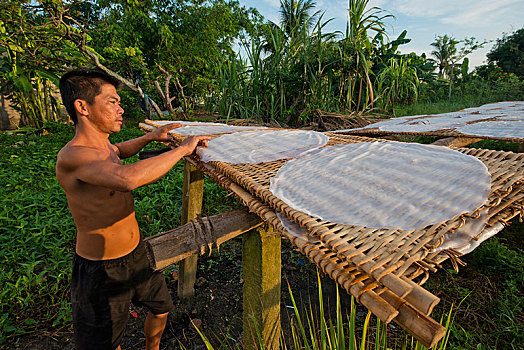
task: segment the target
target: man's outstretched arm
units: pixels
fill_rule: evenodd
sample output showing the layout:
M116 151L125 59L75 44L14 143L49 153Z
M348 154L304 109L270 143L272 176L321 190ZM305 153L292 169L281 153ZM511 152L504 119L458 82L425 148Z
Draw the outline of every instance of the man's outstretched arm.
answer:
M171 141L172 139L168 134L169 131L182 126L182 124L175 123L171 123L163 126L152 131L140 137L123 142L115 145L116 148L115 151L121 159L127 158L132 156L136 154L149 143L153 141Z
M78 149L70 150L68 154L63 155L59 162L62 172L68 172L76 179L87 183L112 189L119 191L129 191L156 181L162 177L183 157L191 154L198 145L207 147L208 136L193 136L188 138L177 148L152 158L146 159L127 165L118 164L110 160L108 156L102 157L95 150L82 148Z

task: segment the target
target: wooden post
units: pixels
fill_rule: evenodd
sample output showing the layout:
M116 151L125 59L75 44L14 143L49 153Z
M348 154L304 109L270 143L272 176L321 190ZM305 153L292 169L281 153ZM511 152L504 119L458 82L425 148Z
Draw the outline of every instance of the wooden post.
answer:
M524 153L524 143L519 143L518 146L518 153Z
M244 285L243 286L243 333L244 349L251 350L261 348L257 345L259 336L265 350L279 350L279 339L281 331L280 314L281 270L281 239L279 234L273 231L272 227L260 227L243 234L243 251L242 256Z
M193 166L188 161L184 160L184 175L183 190L182 211L181 224L183 225L194 219L201 213L203 196L204 174ZM197 265L198 255L195 254L183 260L179 264L178 295L181 299L191 298L194 294L194 285L196 278Z

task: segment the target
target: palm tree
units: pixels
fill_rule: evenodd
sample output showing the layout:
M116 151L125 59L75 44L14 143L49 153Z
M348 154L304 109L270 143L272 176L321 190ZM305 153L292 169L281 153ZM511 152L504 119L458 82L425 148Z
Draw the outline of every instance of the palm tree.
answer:
M280 0L280 10L281 26L288 37L292 37L297 30L304 29L308 29L312 26L314 21L319 16L320 10L310 15L311 11L315 8L316 2L312 0Z
M431 56L435 57L437 62L439 71L438 74L439 78L450 77L452 73L454 58L457 52L457 48L456 46L459 42L455 38L445 35L436 37L435 42L430 44L436 49L431 52Z

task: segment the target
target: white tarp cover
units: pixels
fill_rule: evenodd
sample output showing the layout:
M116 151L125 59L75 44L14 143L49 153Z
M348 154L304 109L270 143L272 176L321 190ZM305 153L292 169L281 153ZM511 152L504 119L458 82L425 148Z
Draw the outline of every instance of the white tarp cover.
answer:
M257 130L255 131L244 131L220 136L209 141L207 148L201 147L197 148L197 153L203 162L216 161L220 161L238 164L241 163L255 163L268 162L282 159L295 157L305 152L325 145L328 141L329 137L319 132L302 130Z
M502 102L487 104L479 107L469 108L460 111L435 115L425 115L407 116L394 118L368 125L362 128L339 130L334 132L344 132L353 130L378 129L382 131L393 132L426 132L449 129L471 135L489 137L514 138L524 138L524 132L522 126L524 122L524 101L513 101L511 102Z
M490 189L491 176L483 163L474 157L466 155L454 150L438 146L392 142L384 143L374 142L332 146L310 152L283 165L271 180L270 191L293 208L318 218L335 223L381 229L418 229L451 219L457 215L473 211L486 202Z
M161 121L153 121L154 126L160 126L168 124L175 123L183 124L185 126L171 130L170 133L182 135L186 136L201 135L208 135L225 133L229 133L248 130L263 129L267 129L266 127L260 126L237 126L224 124L220 123L204 122L176 121Z

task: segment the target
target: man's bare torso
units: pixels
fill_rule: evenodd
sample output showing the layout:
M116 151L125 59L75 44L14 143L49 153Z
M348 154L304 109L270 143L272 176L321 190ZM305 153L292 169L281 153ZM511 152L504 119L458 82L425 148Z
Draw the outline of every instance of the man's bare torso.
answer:
M70 210L77 227L77 235L76 252L82 257L93 260L102 260L118 258L131 252L138 244L140 237L138 225L135 216L133 198L131 192L124 192L83 182L75 176L76 159L87 154L100 160L121 164L120 160L115 152L114 147L108 143L106 149L93 148L79 144L74 139L59 152L56 171L58 181L65 191Z

